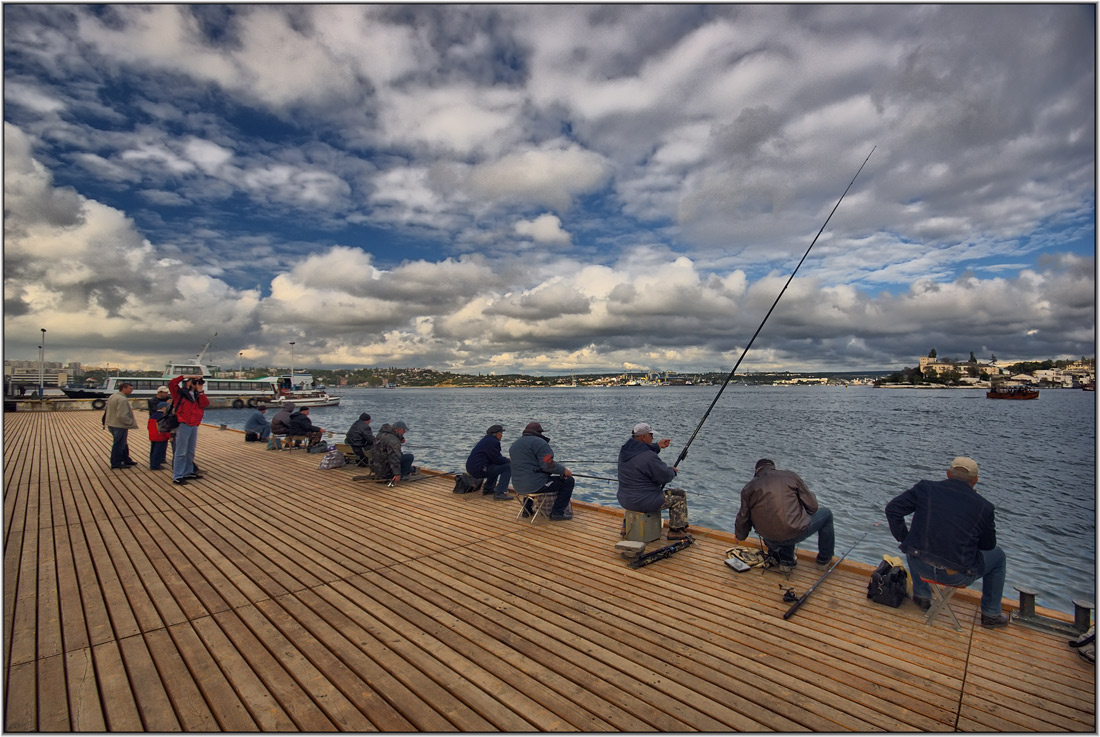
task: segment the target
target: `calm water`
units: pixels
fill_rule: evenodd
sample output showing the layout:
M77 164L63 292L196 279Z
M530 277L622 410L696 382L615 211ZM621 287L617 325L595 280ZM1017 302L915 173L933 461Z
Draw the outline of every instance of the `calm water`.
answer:
M849 557L871 564L898 550L884 520L883 508L890 499L923 478L943 479L948 461L959 454L977 459L981 472L978 490L997 506L998 541L1010 560L1005 595L1015 599L1014 583L1026 584L1039 590L1039 605L1072 612L1074 597L1093 598L1095 590L1095 395L1073 390L1044 390L1038 401L993 401L977 390L891 390L862 387L747 387L731 385L724 393L689 450L676 483L688 490L692 524L733 531L741 487L751 478L756 459L770 456L779 467L796 471L836 517L838 555L870 531ZM312 409L313 423L337 433L337 443L361 411L371 413L373 429L402 418L409 426L406 442L418 465L446 471L463 470L466 455L488 426L498 422L505 425L504 452L529 420L541 421L558 458L579 474L614 477L616 454L636 421L651 422L657 437L670 437L673 443L661 456L672 464L717 392L719 387L620 387L533 389L345 389L340 407ZM616 506L614 482L578 478L576 498ZM250 410L209 410L206 421L241 428Z

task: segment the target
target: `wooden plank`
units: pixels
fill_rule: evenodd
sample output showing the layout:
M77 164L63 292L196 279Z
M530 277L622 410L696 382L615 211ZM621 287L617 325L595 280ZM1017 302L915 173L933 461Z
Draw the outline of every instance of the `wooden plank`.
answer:
M334 731L338 728L324 713L307 692L282 665L277 657L268 649L266 641L258 637L241 617L244 613L252 623L257 623L254 606L215 614L215 620L232 643L236 651L248 662L249 666L285 712L294 722L296 729L304 731ZM215 657L220 659L223 654L215 651ZM261 634L271 634L262 630Z
M78 649L65 653L65 685L68 699L71 727L73 731L103 732L107 729L106 715L100 697L94 663L92 647Z
M181 727L166 691L144 639L141 635L121 639L118 643L121 655L131 686L144 731L160 732L179 731Z
M181 660L185 663L211 714L222 731L293 731L297 728L262 686L257 687L259 680L240 655L228 642L211 617L202 617L192 622L169 627L168 632Z
M65 666L65 656L60 654L39 659L37 671L38 682L37 703L37 730L44 732L66 732L71 730L66 689L60 686L66 683Z
M440 702L423 697L417 692L430 691L428 687L419 688L419 681L426 680L422 674L401 667L401 662L383 641L374 639L371 634L356 624L348 614L354 605L326 587L317 587L280 600L283 605L294 612L299 620L334 653L367 684L372 684L402 718L412 725L412 729L424 732L454 732L455 726L434 709ZM358 611L358 616L369 617L369 613ZM318 592L324 592L327 598L320 598ZM338 602L338 606L333 606L330 601Z
M5 682L5 732L32 732L38 730L37 711L37 662L31 661L12 665L7 668Z
M209 732L219 730L219 725L192 676L167 630L161 629L144 634L149 652L154 662L159 680L163 685L172 708L182 730L192 732Z
M123 731L132 732L144 730L139 710L127 676L117 641L111 641L93 647L92 652L96 675L106 719L106 726L109 731Z

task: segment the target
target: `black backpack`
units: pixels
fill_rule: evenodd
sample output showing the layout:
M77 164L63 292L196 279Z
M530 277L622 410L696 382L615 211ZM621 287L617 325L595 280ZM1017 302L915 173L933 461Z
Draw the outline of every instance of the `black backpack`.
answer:
M907 593L907 581L908 575L904 567L895 566L883 559L872 573L868 588L867 597L878 603L897 608L906 597Z
M467 473L463 472L455 476L455 485L453 491L456 494L465 494L475 491L480 487L480 483Z

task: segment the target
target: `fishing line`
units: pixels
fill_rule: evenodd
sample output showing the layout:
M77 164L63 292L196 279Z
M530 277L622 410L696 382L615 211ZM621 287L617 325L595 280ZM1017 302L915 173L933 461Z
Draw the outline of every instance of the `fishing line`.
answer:
M704 414L673 466L677 467L686 457L688 450L722 394L733 377L740 364L775 308L791 282L835 212L857 178L877 146L875 146L861 165L825 221L779 293L762 321L749 341L730 373L726 378L716 396Z

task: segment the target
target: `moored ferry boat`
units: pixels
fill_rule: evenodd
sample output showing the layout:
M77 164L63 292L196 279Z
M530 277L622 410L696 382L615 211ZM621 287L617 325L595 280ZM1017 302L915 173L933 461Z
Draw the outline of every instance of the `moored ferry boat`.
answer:
M202 375L205 380L205 393L212 399L217 398L228 400L234 409L259 406L260 400L270 398L276 394L276 384L272 378L246 379L214 377L212 367L202 362L210 343L208 340L194 360L172 361L168 362L163 373L160 377L138 376L109 376L104 386L97 390L103 397L93 399L92 406L98 410L105 405L105 398L118 390L119 384L130 383L133 387L132 398L149 397L155 396L158 388L178 376Z

